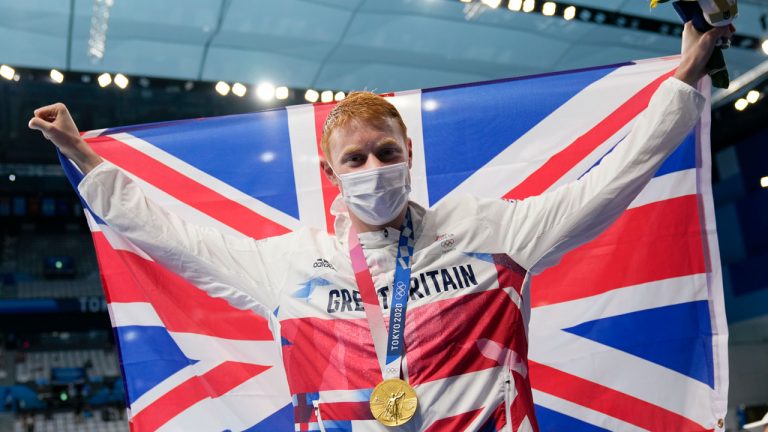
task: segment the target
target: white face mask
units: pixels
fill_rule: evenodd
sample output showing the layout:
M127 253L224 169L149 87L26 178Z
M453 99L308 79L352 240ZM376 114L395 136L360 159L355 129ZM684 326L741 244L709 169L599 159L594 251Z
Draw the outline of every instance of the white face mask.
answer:
M395 219L407 204L410 190L410 179L407 164L405 162L352 173L337 175L342 186L342 196L348 208L352 212L362 221L371 225L383 225Z

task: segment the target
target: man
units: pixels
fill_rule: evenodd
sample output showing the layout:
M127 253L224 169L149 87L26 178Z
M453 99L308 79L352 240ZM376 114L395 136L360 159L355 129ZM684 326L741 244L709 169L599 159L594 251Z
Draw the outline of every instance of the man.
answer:
M598 235L622 213L697 121L705 99L692 86L704 75L704 66L718 37L730 37L730 29L716 29L702 35L686 25L683 59L674 77L662 84L631 133L601 164L580 180L540 196L514 202L473 198L446 200L429 211L408 200L411 146L406 127L394 106L372 93L354 93L335 107L327 119L322 135L323 171L342 193L333 206L336 237L309 228L262 241L229 237L186 222L154 205L127 176L98 156L79 135L64 105L57 104L37 109L29 126L43 133L87 175L77 188L96 214L157 261L215 297L223 297L236 308L247 309L278 321L289 387L294 399L297 430L324 430L328 421L347 429L390 430L379 423L402 430L537 430L527 369L528 276L555 264L566 252Z

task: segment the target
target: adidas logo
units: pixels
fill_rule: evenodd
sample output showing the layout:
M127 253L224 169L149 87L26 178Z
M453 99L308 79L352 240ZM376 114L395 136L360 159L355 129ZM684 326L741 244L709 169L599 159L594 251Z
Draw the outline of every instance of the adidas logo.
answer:
M313 268L323 268L323 267L332 269L332 270L336 271L335 267L328 261L326 259L318 258L313 264Z

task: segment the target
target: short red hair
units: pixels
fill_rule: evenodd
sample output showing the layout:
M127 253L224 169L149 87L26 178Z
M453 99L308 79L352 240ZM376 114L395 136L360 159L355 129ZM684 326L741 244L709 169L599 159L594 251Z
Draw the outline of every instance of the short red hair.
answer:
M342 127L355 121L361 121L374 124L377 124L387 119L394 119L402 130L403 138L407 137L407 130L402 118L396 108L388 101L384 98L371 92L361 91L350 93L346 98L341 101L332 109L324 123L321 140L321 148L326 159L329 160L330 152L330 147L329 140L332 133L336 128Z

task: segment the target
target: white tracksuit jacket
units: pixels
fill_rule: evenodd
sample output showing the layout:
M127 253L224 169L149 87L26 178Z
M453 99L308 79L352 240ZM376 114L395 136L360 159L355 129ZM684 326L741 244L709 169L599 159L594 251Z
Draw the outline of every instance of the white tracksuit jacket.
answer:
M411 202L416 238L405 338L406 343L405 374L419 396L419 409L412 422L397 430L537 430L527 373L527 277L557 263L565 253L597 236L622 213L697 122L705 99L697 90L671 77L660 86L629 136L591 172L574 182L539 196L513 202L472 197L448 199L428 210ZM346 238L350 223L342 201L336 201L336 237L312 228L264 240L231 237L186 222L154 205L129 177L106 161L87 175L77 188L92 210L113 229L129 239L153 259L215 297L223 297L235 307L267 315L277 312L289 387L294 399L297 430L378 430L394 430L377 424L367 411L367 394L382 378L350 263ZM364 233L360 236L386 319L399 231L389 228L384 231Z

